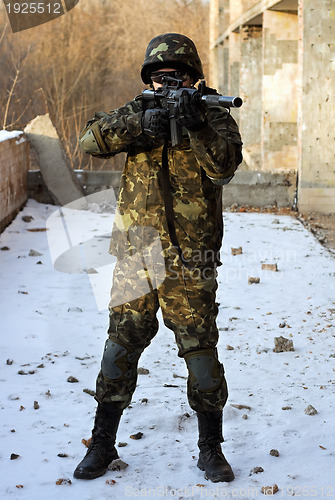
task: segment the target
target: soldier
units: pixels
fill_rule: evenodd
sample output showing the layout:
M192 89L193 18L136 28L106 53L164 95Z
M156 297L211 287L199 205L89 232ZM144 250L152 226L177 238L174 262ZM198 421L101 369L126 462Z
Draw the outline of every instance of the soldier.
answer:
M169 113L157 104L148 108L141 95L111 113L97 112L80 134L81 146L86 153L104 158L126 151L127 157L121 181L118 203L119 212L114 223L111 251L118 256L113 278L108 335L96 384L97 407L91 443L86 455L74 471L74 478L91 479L104 475L111 461L119 457L115 445L116 433L123 410L129 405L136 386L138 359L158 331L157 311L160 306L165 325L174 332L179 356L185 359L188 371L187 393L190 406L196 412L199 430L199 459L197 465L212 482L234 480L234 474L221 449L222 438L222 413L228 394L223 365L219 361L217 352L218 332L216 321L218 306L215 300L217 286L216 271L223 232L222 211L222 186L230 181L242 159L241 149L242 144L236 123L225 108L211 105L205 108L194 104L186 97L179 100L176 112L177 122L182 126L183 138L182 143L172 147L169 137ZM152 38L147 48L141 72L142 81L156 90L167 76L183 80L183 87L192 87L203 75L202 65L193 41L181 34L169 33ZM153 284L153 278L144 264L143 271L150 289L133 297L129 292L136 286L140 275L135 256L146 228L153 228L158 234L165 271L164 279Z

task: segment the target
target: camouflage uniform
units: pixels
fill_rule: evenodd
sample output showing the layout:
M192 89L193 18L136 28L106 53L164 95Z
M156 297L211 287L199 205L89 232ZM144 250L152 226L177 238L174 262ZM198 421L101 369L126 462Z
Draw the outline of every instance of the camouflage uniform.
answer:
M223 367L218 360L216 347L218 339L216 320L218 308L215 298L217 288L216 269L223 231L222 222L222 185L230 180L242 159L240 135L236 124L225 108L212 106L206 109L207 126L197 131L183 130L183 142L174 148L168 143L167 151L176 233L180 247L190 266L185 267L170 240L163 199L162 158L164 140L150 138L142 133L143 98L139 96L124 106L109 113L98 112L81 133L81 138L91 131L96 141L96 149L88 151L91 155L106 158L126 151L127 157L121 180L117 214L115 218L110 252L118 256L111 293L109 338L106 342L101 369L97 379L96 399L100 403L113 403L122 410L129 404L136 386L138 358L158 331L156 313L160 306L165 325L174 332L179 356L184 357L189 372L188 385L188 397L190 405L196 412L222 410L227 398L227 388ZM144 256L142 247L151 228L158 236L159 247L157 251L162 259L163 268L155 269L155 253ZM161 40L152 53L158 58L155 67L163 66L160 57L168 47ZM174 52L177 58L185 56L182 43ZM202 368L210 372L206 380L199 378ZM148 286L141 292L138 288L141 281ZM146 83L146 65L142 70L142 78ZM163 271L163 280L155 280ZM135 297L132 291L137 286Z

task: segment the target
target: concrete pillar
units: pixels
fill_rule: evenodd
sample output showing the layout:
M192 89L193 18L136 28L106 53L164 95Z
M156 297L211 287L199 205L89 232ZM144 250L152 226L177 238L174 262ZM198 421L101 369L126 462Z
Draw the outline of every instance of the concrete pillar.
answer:
M240 33L235 32L230 34L229 39L229 95L239 95L240 89L240 74L241 58L241 54Z
M321 0L317 2L310 0L299 0L299 57L301 68L301 104L299 116L299 170L298 207L300 211L317 211L327 213L335 213L335 83L335 4L333 0Z
M210 74L206 75L210 86L216 87L218 79L217 68L217 59L218 61L217 47L215 46L215 42L219 35L219 31L218 27L219 23L219 17L218 13L219 9L219 0L210 0L209 28L209 40L210 44L209 61L209 73Z
M216 88L220 93L224 85L225 75L225 56L226 52L225 50L224 43L220 43L217 47L217 51L218 57L216 62L217 66L217 74L218 76L217 85L213 87Z
M230 70L229 65L229 38L225 39L224 43L219 46L222 47L221 60L223 63L223 71L221 80L219 81L219 85L218 89L220 93L224 95L228 95L229 93L229 74Z
M292 170L297 168L298 155L297 140L297 101L298 95L297 91L298 83L297 77L298 73L298 16L290 13L266 10L263 15L263 111L262 134L262 162L263 170Z
M240 95L244 102L243 108L241 109L239 125L243 141L243 152L245 163L248 169L257 170L261 170L261 139L262 117L262 32L262 27L248 26L241 29L241 57L240 80Z

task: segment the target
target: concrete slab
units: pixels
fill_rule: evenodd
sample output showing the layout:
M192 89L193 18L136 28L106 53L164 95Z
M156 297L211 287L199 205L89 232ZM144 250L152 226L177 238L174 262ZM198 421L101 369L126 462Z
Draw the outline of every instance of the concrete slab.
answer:
M48 114L38 116L29 123L24 130L30 142L36 153L40 169L46 186L54 202L59 205L65 205L83 197L83 192L79 182L75 174L68 163L57 132Z
M224 207L228 207L236 203L240 205L259 207L267 207L271 206L284 207L291 207L295 205L296 183L296 172L290 172L276 173L260 171L248 171L238 170L230 183L223 188L223 203Z

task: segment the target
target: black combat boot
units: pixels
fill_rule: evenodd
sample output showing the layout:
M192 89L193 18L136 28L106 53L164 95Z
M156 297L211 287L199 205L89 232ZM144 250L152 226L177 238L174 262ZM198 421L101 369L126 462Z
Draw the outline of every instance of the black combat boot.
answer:
M221 444L223 442L222 429L222 410L212 412L208 411L200 413L197 413L198 420L199 436L198 446L200 451L197 466L203 471L205 471L205 478L210 480L213 482L228 482L234 480L234 474L229 464L222 453Z
M109 464L115 459L119 458L115 445L116 434L122 413L122 410L116 409L112 403L98 403L95 419L95 423L92 432L92 439L84 459L79 463L74 472L74 477L78 479L93 479L103 475L106 471Z

